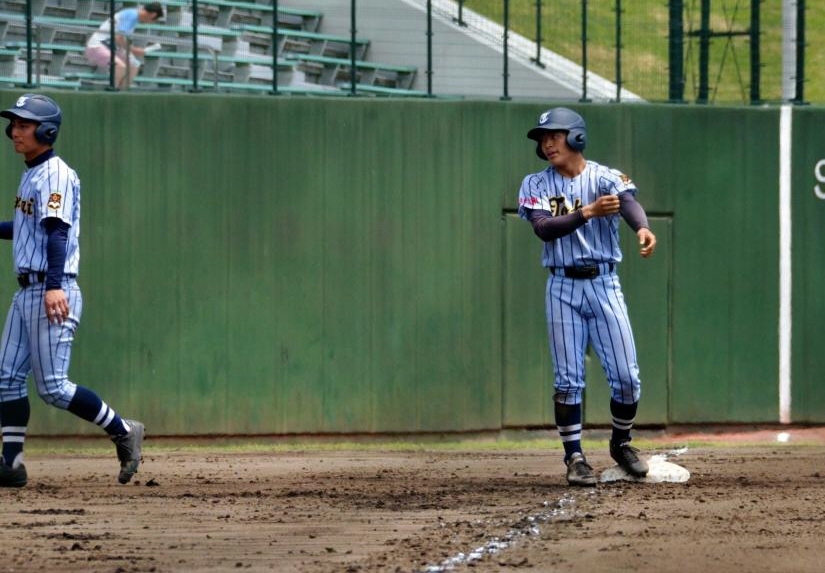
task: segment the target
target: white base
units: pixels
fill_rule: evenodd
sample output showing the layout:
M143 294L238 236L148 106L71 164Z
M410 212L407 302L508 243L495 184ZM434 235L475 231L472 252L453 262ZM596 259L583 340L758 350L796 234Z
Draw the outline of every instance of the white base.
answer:
M685 468L676 464L666 461L665 456L661 455L656 455L649 458L647 461L649 468L648 474L642 478L635 477L628 474L625 470L618 466L605 470L601 475L600 482L628 481L647 483L660 483L664 482L677 483L682 483L687 482L690 476L690 472Z

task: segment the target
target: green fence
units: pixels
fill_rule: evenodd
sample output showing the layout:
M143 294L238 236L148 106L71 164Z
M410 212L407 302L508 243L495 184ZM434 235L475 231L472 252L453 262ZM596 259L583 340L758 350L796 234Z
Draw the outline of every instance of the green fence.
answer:
M76 341L70 378L94 389L123 414L143 419L153 434L428 432L483 430L551 424L550 381L543 318L543 281L539 242L513 213L522 176L542 168L525 134L545 106L498 102L334 99L58 93L65 119L56 149L82 177L83 215L81 277L85 312ZM626 256L621 272L639 348L643 383L642 423L767 422L779 420L779 333L779 109L593 104L579 107L589 123L589 157L624 170L633 177L662 246L654 259L642 262L625 232ZM816 160L825 156L814 131L823 111L795 108L794 201L793 420L822 421L817 290L823 281L817 232L823 204L814 194ZM35 399L30 433L94 433L96 429ZM23 165L8 144L0 156L0 178L11 218L13 196ZM606 421L606 393L597 364L590 364L587 422ZM15 288L9 244L0 262L6 298ZM20 92L0 92L0 100L10 105Z
M794 112L791 172L793 179L791 209L793 219L792 266L792 314L793 326L791 372L793 382L791 404L794 420L809 422L822 422L825 417L825 393L822 386L822 373L825 366L825 355L822 351L823 339L822 319L825 315L825 298L822 294L825 283L825 242L821 239L825 228L825 146L817 126L822 117L822 109L801 109Z

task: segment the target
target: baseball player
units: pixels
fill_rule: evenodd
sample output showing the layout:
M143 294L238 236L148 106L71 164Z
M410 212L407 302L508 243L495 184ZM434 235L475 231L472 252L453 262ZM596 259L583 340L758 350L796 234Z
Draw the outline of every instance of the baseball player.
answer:
M638 450L629 445L640 396L640 383L634 339L616 268L622 258L619 243L619 222L622 217L639 237L641 257L652 256L657 240L649 228L645 211L635 199L637 189L629 177L618 171L586 159L582 153L588 143L585 120L571 109L559 107L543 112L527 136L537 142L536 154L549 164L546 169L523 178L519 193L519 215L531 223L535 233L544 243L542 263L549 270L545 298L550 348L554 364L554 411L557 428L564 447L568 483L572 485L594 485L597 479L582 450L582 396L584 388L584 354L590 343L600 359L610 385L612 424L610 455L629 474L640 478L647 474L648 466L638 455Z
M52 146L57 138L62 120L61 110L55 101L44 95L25 94L11 108L0 112L0 116L10 120L5 132L12 141L15 151L23 156L26 165L14 203L14 220L0 223L0 238L12 240L13 261L16 269L19 288L14 294L0 341L0 423L2 427L2 456L0 460L0 487L23 487L28 480L23 458L23 448L30 412L27 388L27 376L32 373L39 396L49 404L68 411L103 428L114 442L120 463L119 483L127 483L138 470L145 427L140 422L124 419L92 391L71 382L67 375L73 338L81 317L82 297L76 279L79 267L80 183L77 175L55 152Z

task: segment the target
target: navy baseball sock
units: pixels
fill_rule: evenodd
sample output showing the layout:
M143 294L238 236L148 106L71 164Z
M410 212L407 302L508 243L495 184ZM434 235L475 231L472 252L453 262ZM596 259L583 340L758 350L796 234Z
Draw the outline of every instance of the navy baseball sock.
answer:
M101 427L110 435L123 435L129 432L130 428L122 419L115 410L110 407L92 391L81 386L77 386L75 393L67 408L70 412L85 420L93 423Z
M564 460L567 461L574 452L582 452L581 442L582 422L582 408L581 404L568 405L555 402L555 416L556 424L565 452Z
M612 431L611 442L619 444L631 441L630 433L634 423L638 406L638 402L627 404L623 404L611 398L610 407L612 418Z
M5 465L12 468L21 463L26 430L30 415L30 406L28 396L14 400L0 403L0 420L2 420L2 437L3 441L2 454Z

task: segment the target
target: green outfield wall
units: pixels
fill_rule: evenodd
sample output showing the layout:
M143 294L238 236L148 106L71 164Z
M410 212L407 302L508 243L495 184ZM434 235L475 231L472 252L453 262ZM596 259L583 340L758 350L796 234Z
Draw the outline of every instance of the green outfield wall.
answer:
M543 311L544 272L540 265L540 242L514 213L521 177L543 168L526 133L549 103L465 101L54 92L66 117L56 149L81 175L83 216L81 274L85 310L75 342L70 379L93 389L123 414L144 420L151 434L284 434L478 431L552 425L552 384ZM635 180L661 246L653 260L640 259L632 234L624 230L625 260L620 271L639 349L643 388L640 424L779 421L780 363L779 108L577 104L589 124L588 157L624 170ZM825 145L816 127L825 117L823 110L799 109L793 114L793 315L790 383L792 422L825 422L820 323L825 305L819 293L825 285L820 229L825 228L825 202L815 194L817 160L825 158ZM95 433L99 430L35 399L30 434ZM587 424L606 424L608 392L598 360L588 355ZM0 152L0 179L10 220L22 163L7 143ZM16 287L9 242L0 247L0 291L9 301ZM7 108L21 92L3 91L0 96ZM819 183L825 196L825 165Z

